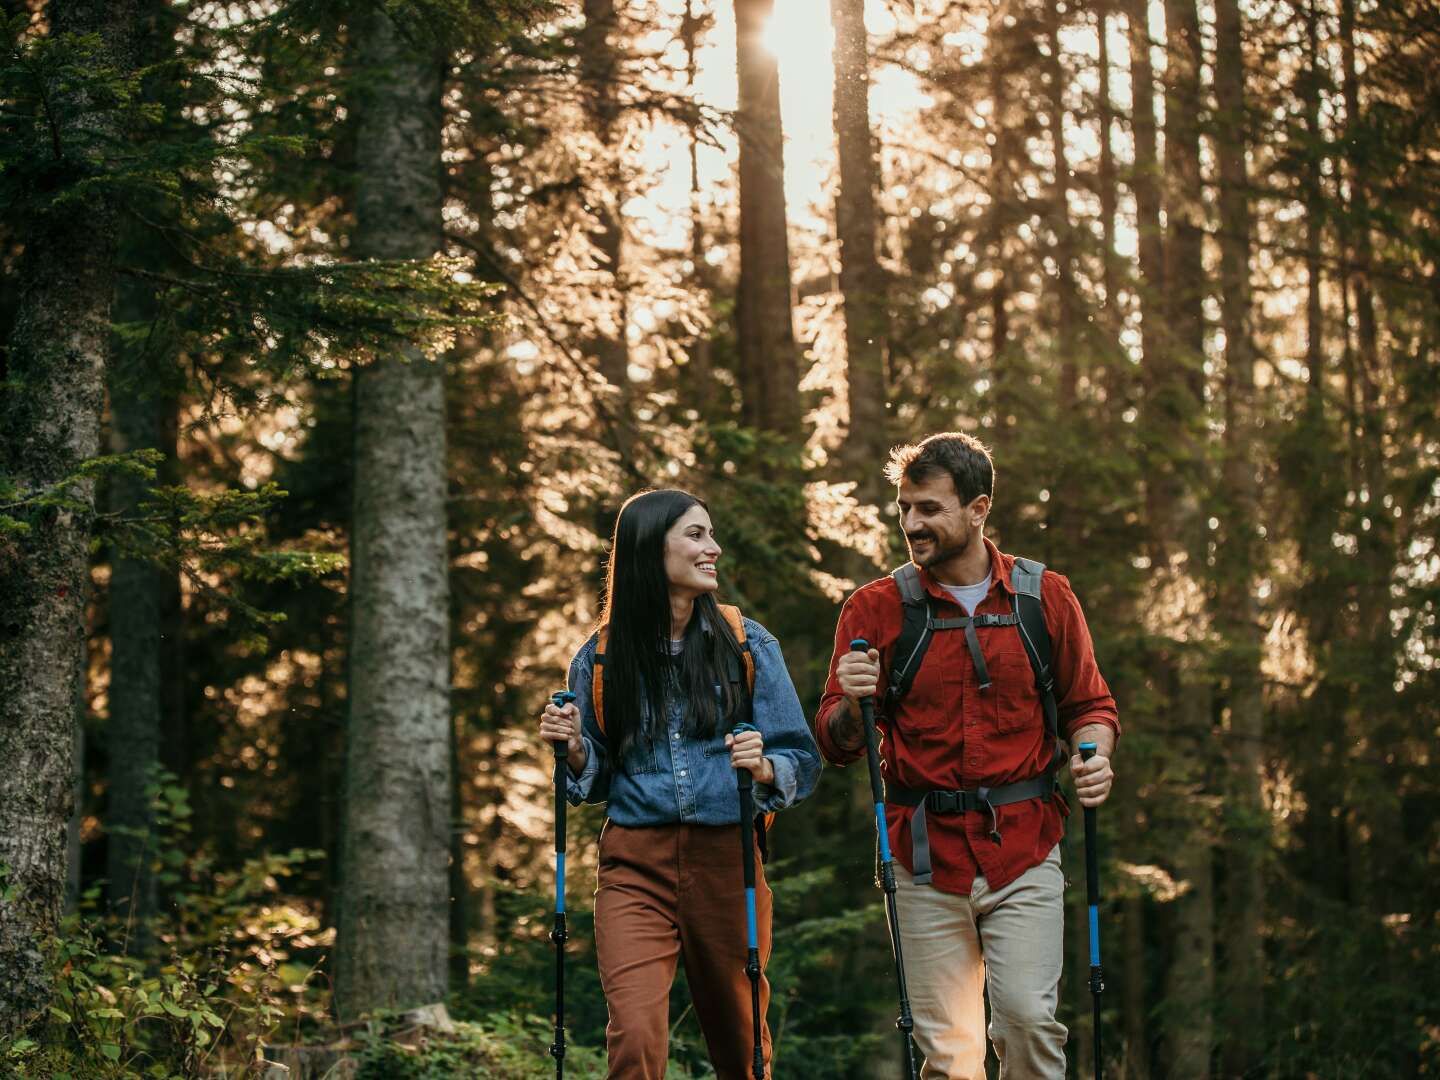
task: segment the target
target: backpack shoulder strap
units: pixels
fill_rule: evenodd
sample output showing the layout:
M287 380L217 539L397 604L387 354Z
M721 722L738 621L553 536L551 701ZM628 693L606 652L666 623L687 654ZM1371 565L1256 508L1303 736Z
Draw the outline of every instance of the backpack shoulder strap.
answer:
M747 639L743 616L739 608L733 605L717 605L720 614L731 630L741 649L747 687L753 692L755 678L754 659Z
M755 678L755 668L753 656L747 637L742 614L739 608L733 605L717 605L720 614L730 628L741 649L747 687L753 693ZM769 834L776 815L773 811L765 814L757 814L755 820L757 843L760 851L762 863L769 861Z
M1033 671L1043 707L1047 734L1055 741L1057 761L1064 755L1059 745L1057 704L1055 698L1051 639L1044 617L1041 599L1041 588L1045 566L1031 559L1016 557L1010 581L1015 594L1014 603L1020 634Z
M605 661L605 651L608 639L608 624L602 624L597 633L597 643L593 671L591 693L593 710L600 733L605 734L605 723L603 707L603 676Z
M892 706L908 692L918 672L932 635L930 624L930 604L917 568L912 562L907 562L892 571L891 576L898 588L902 606L902 624L891 659L886 698L886 706Z

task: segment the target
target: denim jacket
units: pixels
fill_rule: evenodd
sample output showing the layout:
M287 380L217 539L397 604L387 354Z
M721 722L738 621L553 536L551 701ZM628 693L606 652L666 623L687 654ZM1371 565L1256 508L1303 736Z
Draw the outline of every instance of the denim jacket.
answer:
M705 740L682 733L687 705L683 699L671 703L664 737L640 740L628 751L625 769L615 769L609 759L607 741L595 719L592 692L597 636L592 634L570 663L568 684L583 721L582 735L589 755L583 772L569 777L568 795L571 804L607 802L607 816L619 826L636 827L670 824L732 825L739 822L737 784L723 733ZM758 623L745 619L746 637L755 665L752 720L763 736L764 752L776 770L773 784L755 783L753 791L756 813L768 813L795 805L814 789L821 767L820 756L784 662L778 641Z

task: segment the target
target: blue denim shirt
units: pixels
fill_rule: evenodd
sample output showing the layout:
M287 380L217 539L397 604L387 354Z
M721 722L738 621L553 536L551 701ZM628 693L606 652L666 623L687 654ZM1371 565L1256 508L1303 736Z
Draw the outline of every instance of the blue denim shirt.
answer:
M638 741L628 753L624 770L612 768L606 738L597 725L593 706L592 687L597 639L593 634L571 661L568 683L583 721L582 735L588 752L585 770L569 779L568 796L571 804L607 802L607 814L618 826L637 827L671 824L732 825L740 821L737 786L723 734L700 740L681 732L687 706L683 699L672 703L664 737ZM776 639L758 623L745 618L746 638L755 663L752 721L762 734L765 753L775 768L774 784L755 783L753 793L757 814L793 807L814 789L822 763Z

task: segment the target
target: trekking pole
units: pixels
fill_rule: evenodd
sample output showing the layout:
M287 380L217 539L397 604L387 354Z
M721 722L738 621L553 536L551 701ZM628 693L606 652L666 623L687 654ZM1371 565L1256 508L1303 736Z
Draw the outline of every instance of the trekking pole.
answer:
M759 980L761 973L759 957L755 895L754 814L753 803L753 777L748 769L740 768L737 772L747 924L747 961L745 970L751 984L752 1016L754 1040L752 1070L754 1080L764 1080L765 1071L762 1042ZM740 723L731 732L736 737L745 731L759 731L752 723Z
M555 1001L554 1041L549 1048L550 1055L555 1059L557 1080L563 1080L565 1051L564 1012L564 954L567 937L565 907L566 812L567 808L566 790L568 767L568 741L561 740L553 743L555 760L554 777L556 833L555 843L556 865L556 896L553 928L549 936L556 948ZM559 709L576 700L574 692L564 691L552 694L551 701Z
M1098 908L1101 898L1100 894L1096 824L1096 807L1085 807L1084 820L1090 962L1089 986L1092 996L1092 1010L1094 1069L1095 1080L1103 1080L1101 1028L1101 997L1104 987L1101 969ZM1094 742L1083 742L1078 745L1082 761L1088 761L1098 750Z
M895 1024L901 1035L905 1080L917 1080L913 1034L913 1021L905 976L896 898L896 884L889 842L872 696L865 696L860 702L865 732L867 757L880 857L880 873L893 949L899 998L899 1015ZM851 651L868 653L868 641L856 638L850 643Z

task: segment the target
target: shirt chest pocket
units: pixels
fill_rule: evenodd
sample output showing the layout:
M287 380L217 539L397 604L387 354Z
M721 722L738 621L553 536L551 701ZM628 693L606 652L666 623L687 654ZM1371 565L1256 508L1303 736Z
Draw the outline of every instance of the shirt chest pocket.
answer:
M1043 716L1033 668L1016 629L1007 627L990 631L994 635L985 658L992 685L982 694L988 697L987 709L999 733L1008 734L1043 727Z

